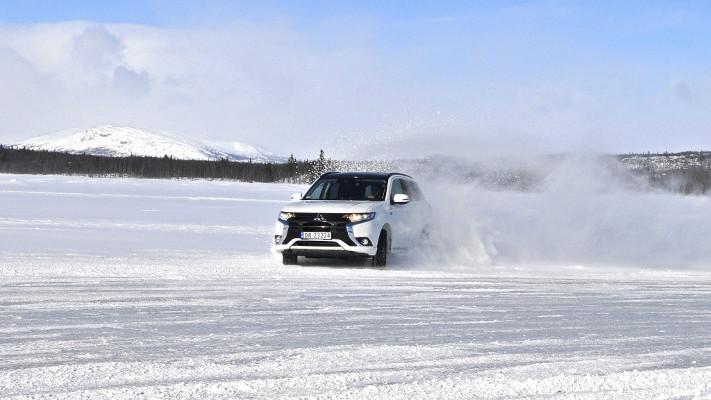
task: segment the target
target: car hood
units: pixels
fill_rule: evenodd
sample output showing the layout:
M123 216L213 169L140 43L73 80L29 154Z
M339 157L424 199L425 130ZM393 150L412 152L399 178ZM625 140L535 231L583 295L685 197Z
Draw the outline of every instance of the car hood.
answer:
M349 213L370 212L377 208L377 205L383 202L367 201L338 201L316 200L297 200L289 203L282 207L282 211L286 212L305 213Z

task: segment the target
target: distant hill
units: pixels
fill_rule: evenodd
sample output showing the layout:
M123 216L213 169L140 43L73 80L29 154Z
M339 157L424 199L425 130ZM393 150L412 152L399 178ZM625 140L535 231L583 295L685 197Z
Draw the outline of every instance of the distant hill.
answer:
M138 156L155 157L169 156L176 159L193 160L214 160L227 159L232 161L280 162L284 159L250 145L237 142L224 145L204 142L165 132L128 127L124 127L105 125L82 130L67 130L47 135L35 137L18 144L17 147L23 147L34 150L41 150L114 157Z

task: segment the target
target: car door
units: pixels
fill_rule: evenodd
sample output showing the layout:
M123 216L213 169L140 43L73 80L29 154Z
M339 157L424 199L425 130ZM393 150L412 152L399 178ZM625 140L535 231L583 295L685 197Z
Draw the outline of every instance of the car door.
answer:
M413 180L407 179L403 179L402 182L403 189L408 196L410 201L404 209L406 211L403 213L406 219L406 223L404 227L409 245L414 246L419 242L421 233L422 232L429 209L426 210L427 205L422 201L422 197L418 187Z
M389 218L391 229L391 245L392 249L401 249L406 247L409 239L407 230L408 220L408 204L393 204L393 198L395 194L406 194L403 184L403 180L400 178L393 178L390 185L389 196L387 200L389 203Z

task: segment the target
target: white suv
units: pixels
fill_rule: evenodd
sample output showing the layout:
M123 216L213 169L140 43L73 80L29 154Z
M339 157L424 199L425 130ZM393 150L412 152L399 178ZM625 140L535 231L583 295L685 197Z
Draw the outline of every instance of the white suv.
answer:
M276 250L282 253L283 264L297 264L298 256L315 257L370 257L373 265L382 267L386 266L387 256L392 250L404 249L416 245L427 232L431 215L431 207L425 200L418 186L410 176L399 173L369 173L353 172L345 173L331 172L323 175L313 184L303 197L299 194L292 196L292 201L281 210L276 224L274 240Z

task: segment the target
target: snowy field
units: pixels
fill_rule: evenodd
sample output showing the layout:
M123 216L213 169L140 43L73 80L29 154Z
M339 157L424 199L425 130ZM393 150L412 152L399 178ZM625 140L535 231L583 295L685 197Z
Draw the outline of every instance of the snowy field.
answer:
M460 399L484 398L501 399L711 399L711 276L703 265L709 252L700 246L709 238L692 235L680 247L694 268L592 267L583 265L529 266L475 255L467 265L460 256L444 265L425 259L394 257L388 270L365 269L356 264L334 267L321 262L286 268L270 250L270 236L276 212L292 192L303 190L298 186L197 181L172 181L0 175L0 398L173 399L197 398ZM668 222L706 221L711 216L707 199L681 199L672 206L655 196L645 204L654 204ZM510 226L472 246L486 249L499 245L499 256L523 255L507 250ZM678 233L673 230L649 233L659 242ZM646 227L647 219L636 213L635 226ZM536 229L521 226L519 238ZM609 221L632 214L623 209ZM608 235L618 234L612 225L606 225ZM508 218L491 210L490 218ZM692 232L707 232L694 224Z

